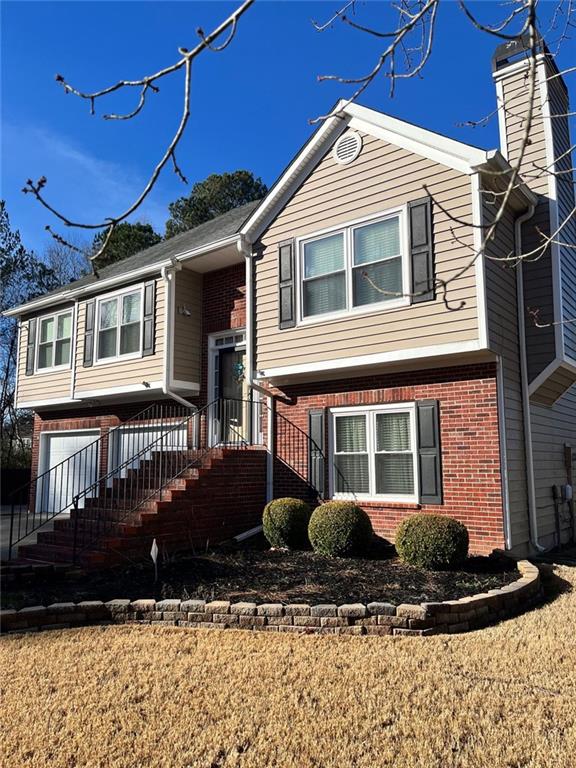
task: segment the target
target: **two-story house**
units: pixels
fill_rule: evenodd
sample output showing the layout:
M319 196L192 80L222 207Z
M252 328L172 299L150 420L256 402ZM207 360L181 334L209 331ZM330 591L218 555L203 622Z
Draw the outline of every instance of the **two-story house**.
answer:
M214 542L257 526L265 500L283 495L354 499L369 512L377 533L391 539L399 521L416 510L451 515L468 525L473 552L507 549L518 553L549 548L574 538L574 510L570 492L576 447L576 294L576 224L573 217L539 260L514 263L514 256L530 249L574 210L574 189L570 174L541 174L542 167L570 169L567 89L544 45L538 57L538 89L529 146L522 159L521 173L492 239L481 247L495 214L494 202L518 156L527 108L527 56L521 46L500 46L493 59L501 132L501 150L482 150L359 105L340 102L260 202L244 206L9 312L20 319L17 407L35 410L33 481L29 509L14 518L12 553L34 559L112 563L120 553L148 552L153 537L171 550Z

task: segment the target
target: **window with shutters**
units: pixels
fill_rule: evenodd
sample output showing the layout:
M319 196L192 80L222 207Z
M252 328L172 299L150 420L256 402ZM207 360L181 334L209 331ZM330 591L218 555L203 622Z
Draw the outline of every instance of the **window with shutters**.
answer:
M71 310L40 318L38 322L38 341L37 346L36 369L43 372L55 369L69 367L71 360L72 336L72 327L73 323Z
M135 290L131 289L118 294L105 296L98 299L96 311L97 322L96 327L96 362L101 363L119 359L124 359L142 356L142 337L143 305L142 286Z
M299 315L301 323L312 322L351 312L358 313L408 305L409 270L405 228L406 217L404 208L390 212L351 223L342 228L304 239L299 241L300 309Z
M415 404L398 405L394 404L362 408L340 408L331 410L332 422L331 444L332 462L332 488L334 497L416 502L418 494Z

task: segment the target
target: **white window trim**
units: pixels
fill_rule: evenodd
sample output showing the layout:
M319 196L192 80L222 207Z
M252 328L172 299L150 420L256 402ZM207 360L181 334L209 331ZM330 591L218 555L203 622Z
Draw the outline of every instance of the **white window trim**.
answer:
M143 349L144 307L144 283L136 286L132 286L96 297L94 332L95 336L94 343L95 354L94 359L94 365L103 365L141 358ZM118 354L113 357L99 358L100 344L100 305L105 302L115 298L118 301L122 296L139 292L140 294L140 317L139 321L140 325L139 348L137 352L122 354ZM118 329L117 340L117 349L119 349L120 342L121 314L121 306L119 315L117 315L118 321L116 328Z
M353 316L364 316L393 310L410 305L412 298L408 295L371 304L353 307L353 266L352 262L353 248L353 233L355 228L399 216L400 254L402 269L402 293L409 293L411 270L408 249L409 241L407 205L397 207L349 221L343 224L316 231L310 234L296 238L296 313L298 326L316 325ZM343 233L344 243L344 259L345 267L347 308L334 312L304 317L303 310L303 267L304 245L327 236Z
M334 408L330 409L328 445L329 475L329 492L330 498L341 500L353 500L383 503L404 503L415 504L419 503L418 489L419 485L417 432L416 427L416 406L414 402L365 406L351 406ZM335 439L335 421L338 416L345 415L366 415L379 413L410 413L410 427L413 461L414 494L378 494L373 491L375 479L375 430L369 425L367 431L367 445L369 460L369 473L371 489L370 493L364 494L341 493L335 491L335 472L334 461Z
M75 331L73 313L75 312L71 306L68 309L53 313L42 315L37 318L37 334L35 354L35 372L41 374L59 371L68 370L71 368L73 355L75 354ZM68 314L71 316L70 354L68 363L46 367L39 367L39 355L41 343L41 326L43 321L50 319L54 319L54 336L52 341L53 355L53 361L55 358L55 352L57 328L57 321L59 317Z

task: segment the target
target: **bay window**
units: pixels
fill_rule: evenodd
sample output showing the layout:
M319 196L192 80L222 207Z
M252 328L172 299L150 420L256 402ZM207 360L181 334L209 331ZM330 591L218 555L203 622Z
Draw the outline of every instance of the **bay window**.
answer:
M402 213L398 212L380 219L348 226L340 231L302 241L300 251L301 297L301 319L313 318L319 315L327 315L402 300L404 291L404 275L402 237Z
M37 361L37 369L41 370L69 366L71 358L72 332L72 312L63 313L39 319L39 331Z
M97 357L98 361L107 360L129 355L135 356L141 353L142 323L142 292L139 290L100 300L98 310L98 350Z
M382 406L364 409L336 409L332 411L333 441L333 487L335 496L352 496L412 500L416 499L416 477L415 414L413 405L398 406Z

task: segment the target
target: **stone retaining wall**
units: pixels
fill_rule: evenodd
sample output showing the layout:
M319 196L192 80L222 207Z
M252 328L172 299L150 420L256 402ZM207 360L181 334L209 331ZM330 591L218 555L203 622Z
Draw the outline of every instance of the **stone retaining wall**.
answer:
M518 566L521 576L516 582L488 592L452 601L394 605L382 602L346 604L288 604L191 600L184 601L171 599L159 601L153 599L73 602L30 607L19 610L0 611L1 631L7 633L59 629L91 624L130 624L165 625L209 629L228 628L300 633L375 635L401 635L422 636L440 633L457 633L475 629L521 613L539 602L542 596L538 567L526 561L519 561Z

